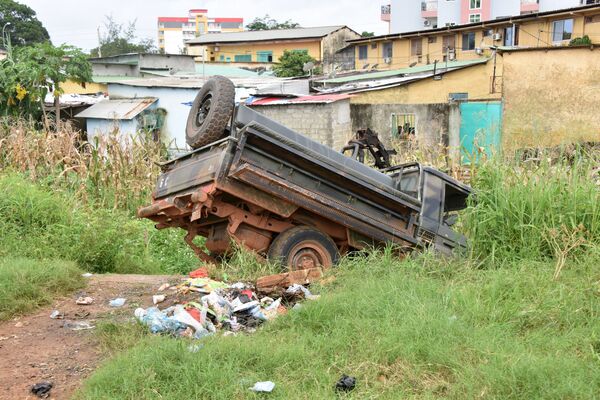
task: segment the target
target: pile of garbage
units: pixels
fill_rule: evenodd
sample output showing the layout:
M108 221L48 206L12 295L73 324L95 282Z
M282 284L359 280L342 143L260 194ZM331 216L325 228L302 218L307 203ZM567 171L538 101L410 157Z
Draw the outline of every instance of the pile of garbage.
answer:
M302 306L298 302L304 299L314 300L320 297L313 295L305 286L294 284L281 291L276 299L259 293L252 284L239 282L230 285L226 283L210 279L207 272L201 269L190 274L191 277L181 284L172 287L167 284L161 286L160 291L171 290L172 294L152 296L155 306L145 309L141 308L135 309L135 317L141 322L149 327L151 332L157 334L168 334L178 337L186 337L198 339L223 331L224 335L233 335L241 332L252 333L261 324L288 312L289 309L296 309ZM161 310L158 305L170 299L173 304Z

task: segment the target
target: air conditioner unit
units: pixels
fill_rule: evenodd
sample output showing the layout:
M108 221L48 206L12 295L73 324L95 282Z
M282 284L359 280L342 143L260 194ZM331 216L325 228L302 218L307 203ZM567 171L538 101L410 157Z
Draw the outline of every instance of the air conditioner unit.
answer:
M500 33L495 33L493 36L493 40L496 41L500 41L502 38L502 34Z
M392 62L392 58L391 57L388 57L384 58L384 63L389 64L393 63Z
M423 24L424 24L425 27L427 27L431 26L431 21L427 20L425 20Z

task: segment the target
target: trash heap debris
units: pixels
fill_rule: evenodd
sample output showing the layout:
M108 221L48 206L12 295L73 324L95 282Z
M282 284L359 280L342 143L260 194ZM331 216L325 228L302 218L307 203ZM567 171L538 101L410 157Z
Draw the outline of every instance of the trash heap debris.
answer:
M190 278L180 285L172 287L161 285L159 291L164 293L169 288L173 294L153 295L153 307L136 309L134 314L139 321L149 327L151 332L157 334L168 334L178 337L186 337L198 339L223 331L226 336L240 332L252 333L263 323L273 319L298 305L297 302L304 299L315 300L319 297L314 295L304 286L297 284L291 285L285 290L280 290L276 299L273 291L268 292L271 297L257 292L253 284L240 282L229 284L211 279L202 271L197 270L190 274L195 277ZM158 305L164 302L166 307L161 310Z

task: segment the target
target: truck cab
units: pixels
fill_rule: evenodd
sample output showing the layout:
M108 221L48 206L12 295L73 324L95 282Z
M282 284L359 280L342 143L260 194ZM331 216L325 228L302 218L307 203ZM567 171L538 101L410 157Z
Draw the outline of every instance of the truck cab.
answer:
M438 170L416 163L407 163L390 168L384 171L393 178L396 189L418 200L422 204L417 223L418 228L415 232L416 239L425 247L431 246L440 252L449 254L454 250L466 249L467 241L465 237L453 229L458 217L458 211L466 208L469 196L473 194L472 189Z

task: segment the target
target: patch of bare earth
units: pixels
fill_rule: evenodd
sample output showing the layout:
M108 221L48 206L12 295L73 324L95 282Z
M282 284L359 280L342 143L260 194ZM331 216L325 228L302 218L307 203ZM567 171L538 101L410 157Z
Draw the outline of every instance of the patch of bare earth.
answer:
M32 385L44 381L52 382L53 386L48 399L68 399L104 358L95 334L95 329L75 331L67 327L73 323L88 321L94 327L99 321L124 321L133 319L133 311L138 307L149 307L152 303L152 296L162 284L168 282L174 284L181 282L181 278L176 276L107 275L101 275L90 278L87 287L69 297L56 300L51 306L43 308L33 314L0 323L0 399L37 399L30 391ZM81 296L91 296L95 301L90 305L76 305L76 299ZM109 301L116 298L126 298L127 302L120 308L110 308ZM50 319L53 310L58 310L64 314L64 319Z

